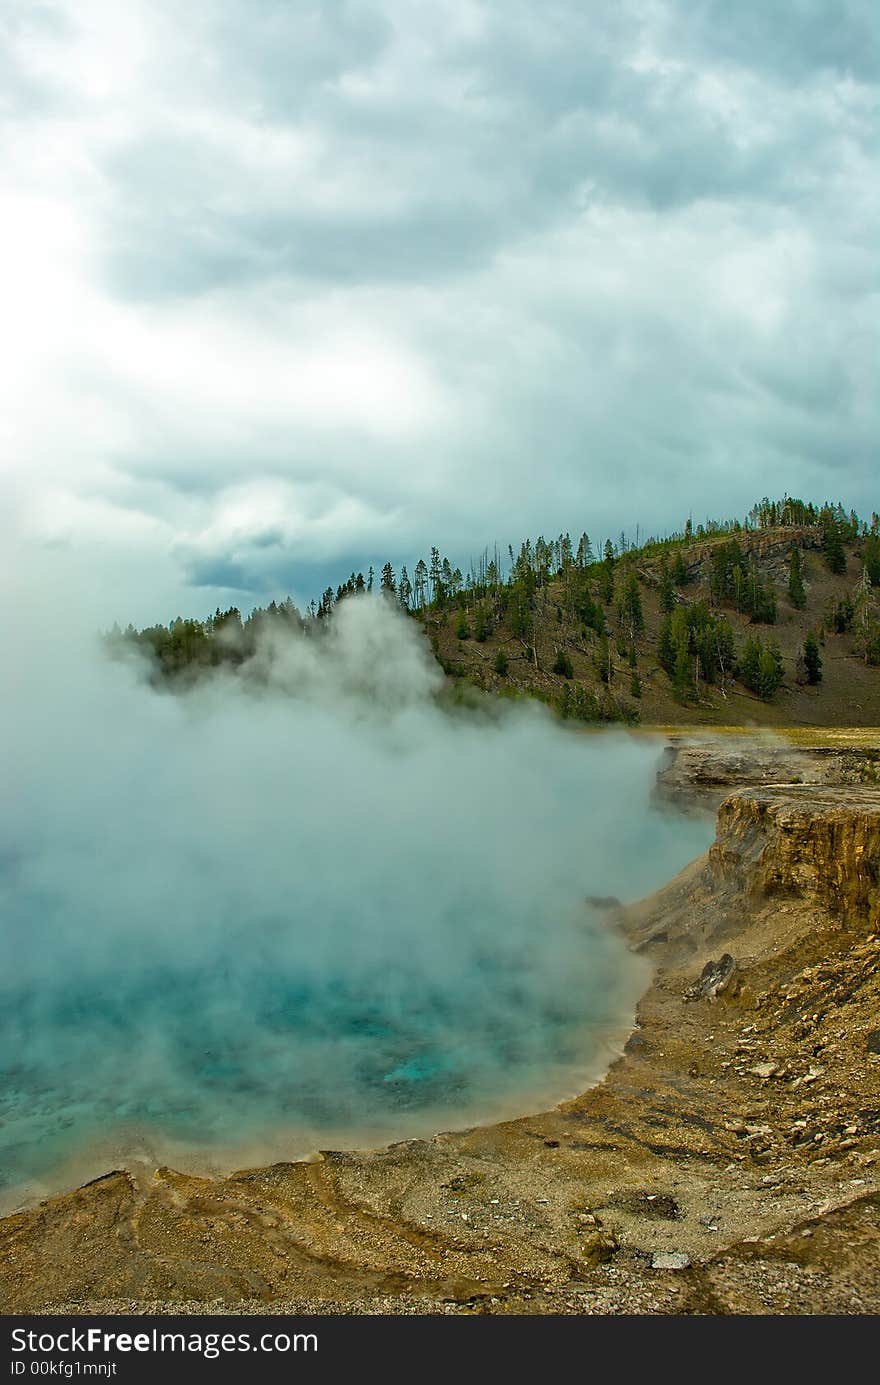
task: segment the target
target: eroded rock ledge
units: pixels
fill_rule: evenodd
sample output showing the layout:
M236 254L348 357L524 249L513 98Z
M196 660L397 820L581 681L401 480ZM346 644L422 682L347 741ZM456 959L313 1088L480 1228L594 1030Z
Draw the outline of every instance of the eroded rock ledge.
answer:
M143 1179L122 1170L0 1222L0 1305L3 1311L450 1312L779 1312L880 1312L880 920L878 916L880 794L868 789L764 788L735 793L722 804L713 848L655 897L619 914L619 924L658 965L625 1051L602 1083L549 1113L370 1152L328 1153L317 1163L282 1164L211 1181L162 1169ZM724 952L735 960L735 979L710 998L694 998L696 979Z
M715 840L706 856L652 898L626 911L623 924L637 947L656 950L662 946L667 961L735 937L765 915L781 924L783 919L821 915L829 927L846 924L856 930L880 925L880 791L874 789L792 785L775 788L752 788L728 795L718 808Z
M698 740L682 738L667 746L665 761L658 774L655 795L660 802L673 802L679 807L716 807L731 793L754 786L880 787L880 748L875 746L843 745L794 747L767 735L756 739Z

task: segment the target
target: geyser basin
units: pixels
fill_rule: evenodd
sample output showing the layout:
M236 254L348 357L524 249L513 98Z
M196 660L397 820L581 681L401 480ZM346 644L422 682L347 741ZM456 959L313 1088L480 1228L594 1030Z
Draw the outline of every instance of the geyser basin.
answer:
M531 708L479 723L438 712L430 697L436 675L410 625L377 602L354 603L330 640L273 651L257 693L242 679L211 683L184 697L153 693L133 669L90 665L78 669L62 716L47 685L22 688L19 737L4 768L14 791L1 828L0 1179L7 1189L43 1189L64 1180L64 1164L96 1147L179 1157L187 1146L220 1163L299 1155L320 1144L397 1138L558 1101L598 1074L610 1034L626 1023L645 977L640 964L585 906L587 895L634 898L656 887L709 844L709 822L657 814L647 804L660 749L622 736L580 736Z

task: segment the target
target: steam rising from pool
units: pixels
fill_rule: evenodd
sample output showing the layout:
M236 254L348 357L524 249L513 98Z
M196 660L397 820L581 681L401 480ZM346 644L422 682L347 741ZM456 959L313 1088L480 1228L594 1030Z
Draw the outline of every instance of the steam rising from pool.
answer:
M659 751L624 735L578 736L530 705L494 719L444 712L433 700L442 676L426 655L419 630L379 598L342 603L325 638L266 643L250 666L177 696L152 690L142 665L105 661L91 650L59 667L48 661L21 669L6 712L0 864L0 1184L45 1187L66 1161L95 1143L163 1150L293 1157L337 1139L373 1143L518 1110L523 1099L554 1101L575 1093L604 1057L609 1034L629 1015L645 977L640 964L585 906L585 896L637 897L655 888L709 844L705 822L656 814L647 804Z

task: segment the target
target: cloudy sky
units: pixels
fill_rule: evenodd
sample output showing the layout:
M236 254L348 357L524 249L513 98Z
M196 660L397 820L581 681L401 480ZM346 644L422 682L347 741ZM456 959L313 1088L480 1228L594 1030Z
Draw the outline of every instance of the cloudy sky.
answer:
M585 528L593 535L679 527L685 517L740 513L765 492L838 497L864 511L877 506L877 21L867 0L313 0L5 0L0 17L0 209L4 363L1 378L2 536L8 553L38 554L51 582L77 582L103 618L145 622L291 592L303 602L356 566L414 560L434 542L463 565L484 544Z

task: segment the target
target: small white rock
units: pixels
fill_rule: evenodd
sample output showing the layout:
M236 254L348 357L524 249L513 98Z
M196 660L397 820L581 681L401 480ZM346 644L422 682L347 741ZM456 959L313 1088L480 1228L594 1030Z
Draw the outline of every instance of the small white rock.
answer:
M686 1254L678 1252L656 1252L652 1259L652 1269L679 1270L685 1269L691 1265L690 1257Z
M778 1064L771 1062L763 1062L756 1065L749 1070L752 1074L762 1079L769 1079L777 1073L778 1069Z

